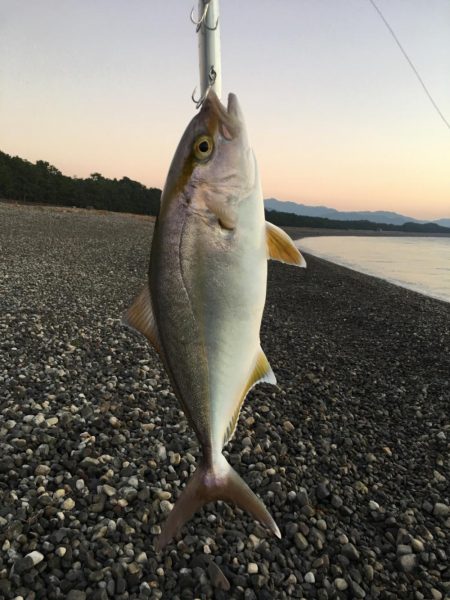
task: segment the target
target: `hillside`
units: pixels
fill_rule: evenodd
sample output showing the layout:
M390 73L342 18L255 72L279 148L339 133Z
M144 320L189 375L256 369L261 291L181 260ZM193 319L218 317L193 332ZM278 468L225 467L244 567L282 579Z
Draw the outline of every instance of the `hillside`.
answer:
M402 225L406 223L427 223L427 221L420 220L391 211L339 211L335 209L324 206L313 206L287 201L283 201L273 198L265 199L265 206L266 210L275 210L280 212L291 213L304 216L313 217L318 217L346 221L370 221L374 223L380 223L394 225ZM450 227L450 219L444 218L432 222L445 227Z
M266 219L271 222L279 226L303 227L347 230L351 231L356 230L365 231L390 231L422 233L450 234L450 228L443 227L435 223L427 223L423 224L412 222L408 222L401 225L395 225L383 223L377 223L366 220L354 220L348 221L305 216L271 210L266 210Z

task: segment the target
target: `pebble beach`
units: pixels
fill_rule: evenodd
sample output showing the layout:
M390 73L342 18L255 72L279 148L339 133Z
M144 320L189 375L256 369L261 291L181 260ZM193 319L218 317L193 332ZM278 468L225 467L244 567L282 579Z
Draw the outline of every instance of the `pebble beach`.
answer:
M121 326L121 315L145 283L153 224L152 218L92 211L0 204L0 599L30 600L233 599L385 599L437 600L450 599L450 305L310 256L307 270L270 262L266 308L261 331L262 346L277 376L278 386L258 385L247 397L234 438L224 449L227 459L264 502L281 530L280 541L241 511L221 501L200 510L162 554L153 548L162 524L199 460L199 445L175 397L158 356L143 338Z

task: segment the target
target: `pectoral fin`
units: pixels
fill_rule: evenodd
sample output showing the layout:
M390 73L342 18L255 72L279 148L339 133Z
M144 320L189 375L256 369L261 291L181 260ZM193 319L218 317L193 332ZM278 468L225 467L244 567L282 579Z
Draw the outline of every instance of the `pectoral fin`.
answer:
M275 385L277 382L275 376L267 358L262 349L260 348L254 368L244 389L242 396L225 433L223 444L224 446L231 439L235 431L240 412L244 401L249 391L258 383L266 382Z
M235 229L236 225L236 216L231 206L226 203L218 198L211 196L206 199L206 204L210 211L211 210L217 218L222 229L230 230L231 231Z
M135 299L131 307L127 310L122 319L122 323L144 335L161 355L161 344L157 327L154 317L153 312L149 288L146 284L144 288L141 292Z
M290 237L282 230L273 224L266 221L266 238L269 258L285 263L301 267L306 267L306 261L294 244Z

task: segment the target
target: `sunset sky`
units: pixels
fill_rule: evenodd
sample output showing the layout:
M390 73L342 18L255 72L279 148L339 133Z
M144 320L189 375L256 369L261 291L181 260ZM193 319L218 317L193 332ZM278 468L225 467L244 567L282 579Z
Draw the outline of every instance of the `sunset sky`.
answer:
M311 204L322 204L344 210L393 210L419 218L450 217L450 132L434 109L391 36L368 0L221 0L221 22L223 101L230 90L239 96L261 172L264 196ZM45 159L68 175L87 176L93 172L120 179L124 175L150 186L162 187L173 154L183 130L196 111L190 96L199 79L196 32L189 18L193 0L0 0L0 150L30 160ZM376 0L448 121L450 117L450 3L446 0Z

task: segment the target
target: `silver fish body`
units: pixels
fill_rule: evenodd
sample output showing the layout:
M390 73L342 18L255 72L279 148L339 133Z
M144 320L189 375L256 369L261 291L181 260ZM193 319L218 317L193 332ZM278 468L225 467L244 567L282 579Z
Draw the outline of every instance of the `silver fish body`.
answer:
M159 539L159 548L164 547L193 513L206 502L217 499L229 500L247 510L279 536L279 530L266 508L225 460L221 451L233 434L242 404L250 388L259 381L277 382L260 345L259 333L266 293L268 249L273 258L304 267L303 258L284 232L265 222L262 192L255 158L249 144L242 113L235 96L230 94L226 110L215 94L210 93L200 112L191 122L181 140L171 165L161 200L161 206L152 241L148 286L129 310L126 321L147 336L160 353L178 399L202 446L203 459L170 514Z

